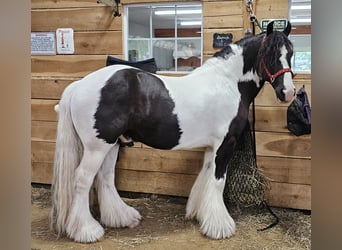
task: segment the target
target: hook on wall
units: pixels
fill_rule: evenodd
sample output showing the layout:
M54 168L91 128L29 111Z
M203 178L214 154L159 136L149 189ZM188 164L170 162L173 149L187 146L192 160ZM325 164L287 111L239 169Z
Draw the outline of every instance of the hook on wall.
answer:
M119 6L120 0L97 0L97 3L102 3L108 6L109 6L113 7L114 13L114 17L120 17L121 15L121 13L119 11Z

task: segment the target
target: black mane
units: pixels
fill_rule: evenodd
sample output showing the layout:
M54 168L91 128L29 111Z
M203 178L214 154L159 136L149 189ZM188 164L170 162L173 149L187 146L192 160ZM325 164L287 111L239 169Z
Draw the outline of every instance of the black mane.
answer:
M285 44L286 48L290 53L288 53L288 61L290 61L290 57L292 56L293 46L291 42L287 37L286 33L279 31L274 31L270 34L269 34L263 44L263 39L266 35L266 32L263 32L254 36L246 37L232 43L243 47L244 67L243 72L245 73L253 69L253 71L258 71L259 66L261 58L263 58L268 61L269 67L273 68L277 61L280 56L280 48ZM226 58L233 52L230 44L214 54L213 57L219 57ZM264 57L268 55L268 59ZM260 50L261 46L263 48Z

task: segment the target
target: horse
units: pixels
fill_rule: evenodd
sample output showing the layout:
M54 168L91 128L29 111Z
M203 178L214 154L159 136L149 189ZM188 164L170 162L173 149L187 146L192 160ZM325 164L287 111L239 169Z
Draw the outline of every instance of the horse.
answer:
M226 178L227 165L231 157L238 139L248 121L248 113L250 104L267 81L271 84L278 99L282 102L292 101L296 91L292 80L291 59L294 47L288 37L291 30L290 21L284 31L274 30L272 21L265 32L239 40L218 51L201 66L187 75L179 77L157 75L126 65L113 65L102 68L67 86L62 94L58 109L58 119L52 190L51 226L59 236L64 235L77 242L85 243L98 241L104 234L104 227L136 227L142 218L138 211L124 202L119 195L114 183L114 171L119 149L118 137L124 136L158 149L173 150L205 147L203 166L192 187L186 206L186 219L198 219L201 234L213 239L230 238L235 232L236 226L224 203L223 194ZM94 182L96 188L100 212L100 222L94 219L89 209L89 191Z

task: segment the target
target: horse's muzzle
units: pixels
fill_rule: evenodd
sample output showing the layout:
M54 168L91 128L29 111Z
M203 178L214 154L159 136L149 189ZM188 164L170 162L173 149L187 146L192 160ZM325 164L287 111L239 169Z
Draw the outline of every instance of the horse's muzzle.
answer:
M282 97L284 98L279 98L280 100L284 102L288 102L292 101L296 93L296 89L294 88L286 89L288 88L283 88L281 91L281 97Z

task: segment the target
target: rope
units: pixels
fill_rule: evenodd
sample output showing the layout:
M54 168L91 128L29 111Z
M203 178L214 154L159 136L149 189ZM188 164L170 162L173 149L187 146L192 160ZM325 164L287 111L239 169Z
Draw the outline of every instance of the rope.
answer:
M253 11L253 0L248 0L246 1L247 5L247 10L250 14L250 19L252 26L252 35L254 36L256 32L255 31L255 24L261 29L261 27L256 16ZM256 164L257 166L256 157L256 146L255 119L255 97L252 102L252 115L253 113L252 120L252 130L253 146L253 150ZM263 204L274 218L276 220L266 227L265 228L257 229L257 231L264 231L270 229L275 226L279 223L279 217L275 214L267 203L264 199Z

